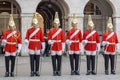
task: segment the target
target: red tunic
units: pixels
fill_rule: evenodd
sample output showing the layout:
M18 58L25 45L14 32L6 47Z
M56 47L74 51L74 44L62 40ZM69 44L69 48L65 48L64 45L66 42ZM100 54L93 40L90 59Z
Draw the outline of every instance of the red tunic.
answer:
M100 43L100 40L99 35L97 31L91 36L87 39L85 38L92 32L90 30L86 30L83 35L83 40L88 40L88 41L84 48L85 48L85 50L91 51L95 51L97 48L97 43Z
M21 44L21 37L19 32L17 30L16 32L13 36L13 33L12 36L9 37L7 36L13 32L10 30L6 30L4 33L3 37L1 37L7 41L7 42L4 48L5 48L5 51L8 52L13 53L11 52L16 52L16 46L17 48L16 44L18 44L16 43ZM8 37L8 38L7 39L7 37Z
M29 40L29 44L28 48L32 50L37 50L41 49L41 42L44 42L44 34L42 30L40 29L38 30L36 34L34 34L30 39L30 35L37 29L33 28L30 28L29 30L28 28L25 39Z
M78 29L70 29L67 34L67 40L73 41L70 45L69 50L73 50L76 51L80 50L80 44L79 44L82 40L82 34L80 30L79 31L72 39L69 38L73 35L71 34L75 34L73 33ZM76 41L76 42L75 43L75 41Z
M116 45L118 42L118 38L116 32L114 32L113 36L108 39L107 42L111 43L110 44L106 46L104 46L104 50L108 52L115 52ZM102 37L102 41L106 41L107 36L111 33L109 32L105 32ZM114 44L111 44L112 43Z
M49 30L48 35L48 40L54 40L54 42L52 46L51 45L51 50L53 50L57 51L62 50L62 41L63 43L65 39L64 32L62 29L60 32L56 37L52 38L52 36L61 28L53 28ZM60 42L56 42L59 40L60 40Z

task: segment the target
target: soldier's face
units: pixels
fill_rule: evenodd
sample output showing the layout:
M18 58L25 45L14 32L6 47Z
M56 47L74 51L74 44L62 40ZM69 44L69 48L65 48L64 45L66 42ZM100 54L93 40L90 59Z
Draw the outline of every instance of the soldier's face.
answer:
M16 29L15 26L9 26L10 31L11 30L15 30Z
M88 26L91 31L92 29L93 31L94 27L89 25Z
M39 24L34 24L33 22L33 27L36 28L40 27L37 25Z
M107 28L108 31L111 32L114 30L111 28Z
M61 24L54 23L54 27L58 28L60 25Z
M71 23L72 27L76 29L77 28L77 24L72 23L72 25Z

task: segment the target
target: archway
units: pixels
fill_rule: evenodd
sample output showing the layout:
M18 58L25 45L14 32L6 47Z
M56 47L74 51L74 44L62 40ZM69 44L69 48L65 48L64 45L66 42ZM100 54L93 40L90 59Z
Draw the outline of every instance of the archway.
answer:
M91 14L92 16L93 21L95 25L95 28L98 32L99 30L100 35L102 35L102 33L106 31L106 25L108 18L108 17L112 17L113 13L113 10L111 6L107 1L103 0L90 0L86 5L84 11L84 24L83 22L84 26L84 30L86 30L87 26L88 19L88 15Z
M61 26L60 27L64 29L65 29L65 26L67 22L66 23L67 20L66 19L67 15L68 17L69 9L65 1L63 0L42 0L39 4L36 10L36 12L40 13L43 17L44 19L44 30L46 33L46 30L52 28L53 27L53 23L54 17L56 10L59 14L59 15Z
M21 26L20 17L21 9L18 3L14 0L0 0L0 25L1 29L0 30L0 34L2 34L2 32L6 30L7 28L8 30L8 28L9 14L13 14L15 22L17 29L17 30L21 31L21 27L19 26Z

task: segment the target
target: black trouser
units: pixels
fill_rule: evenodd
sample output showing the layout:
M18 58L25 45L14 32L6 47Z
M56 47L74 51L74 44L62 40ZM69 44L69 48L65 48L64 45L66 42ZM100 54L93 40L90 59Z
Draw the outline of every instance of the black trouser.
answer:
M40 59L40 55L30 55L30 60L31 72L35 72L39 71L39 67Z
M78 71L79 63L79 54L70 54L69 57L70 59L71 71L75 71L73 70Z
M9 63L11 59L11 72L14 72L15 62L15 56L5 56L5 60L6 72L9 72Z
M95 56L91 55L88 55L86 56L87 60L87 71L90 71L92 67L92 71L96 70L95 69Z
M110 58L111 64L111 71L114 71L114 63L115 55L104 54L105 66L105 71L108 71L109 62L109 58Z
M53 71L61 71L61 62L62 56L60 55L55 55L53 56L52 54L51 58L52 56L52 59Z

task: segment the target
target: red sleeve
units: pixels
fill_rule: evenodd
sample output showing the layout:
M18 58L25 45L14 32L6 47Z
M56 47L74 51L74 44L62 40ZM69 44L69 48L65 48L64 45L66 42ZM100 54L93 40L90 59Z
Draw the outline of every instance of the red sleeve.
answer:
M44 35L43 30L40 30L40 38L41 42L44 42Z
M51 40L52 38L52 34L51 36L52 32L51 34L52 30L50 28L50 31L48 33L48 40Z
M86 30L83 35L83 40L86 40Z
M6 39L7 35L7 31L6 30L3 34L2 39Z
M70 39L70 31L68 31L67 34L67 38L65 39Z
M100 43L99 33L97 32L96 31L97 37L96 35L97 39L97 43Z
M62 32L61 38L62 42L65 42L65 37L63 29Z
M105 32L102 36L102 41L106 41L106 39Z
M117 44L118 42L118 38L117 33L115 33L116 41Z
M25 39L28 39L29 41L29 30L28 28Z
M18 35L16 36L18 36L17 41L20 45L22 42L20 33L18 31Z
M82 33L80 29L79 34L79 39L81 43L82 41Z

